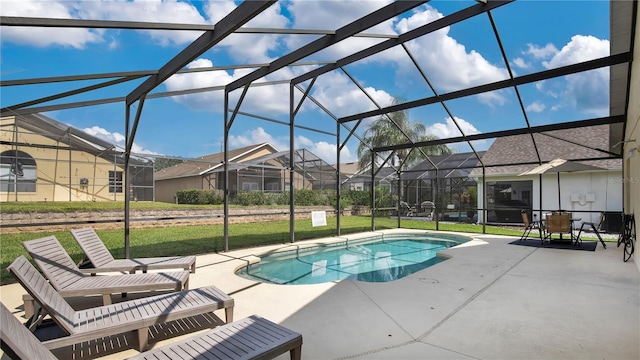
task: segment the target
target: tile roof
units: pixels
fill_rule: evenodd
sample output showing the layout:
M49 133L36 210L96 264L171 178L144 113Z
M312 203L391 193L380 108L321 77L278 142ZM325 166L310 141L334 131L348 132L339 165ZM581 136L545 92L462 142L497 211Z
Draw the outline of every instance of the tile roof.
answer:
M609 146L609 124L565 130L558 130L541 133L510 136L497 138L483 156L482 161L486 167L485 171L487 175L503 174L508 175L518 174L530 170L540 164L559 158L567 160L574 160L600 158L611 156L607 153ZM606 169L622 169L622 159L603 159L599 160L580 161L578 162ZM471 176L477 176L482 174L481 169L475 169L471 172ZM503 164L516 164L523 163L518 165L492 166ZM540 156L539 160L536 155L536 147ZM535 147L532 137L535 141Z
M221 166L224 160L224 152L212 154L203 156L195 160L186 161L182 163L160 170L154 174L156 180L163 180L176 178L187 177L198 175L207 170ZM252 145L228 151L228 157L231 162L245 153L267 146L272 148L274 152L277 150L267 143L264 143L256 145Z

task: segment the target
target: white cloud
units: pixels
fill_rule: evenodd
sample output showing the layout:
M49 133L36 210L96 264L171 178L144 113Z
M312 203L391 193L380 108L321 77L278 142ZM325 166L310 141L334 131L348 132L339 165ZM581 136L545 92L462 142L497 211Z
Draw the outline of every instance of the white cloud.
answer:
M545 110L546 106L545 104L539 101L536 101L526 106L525 110L530 112L539 113Z
M543 64L546 68L555 68L576 63L595 59L609 55L609 40L602 40L592 36L575 35L571 39L571 41L560 50L555 52L549 61L544 61Z
M446 138L457 137L462 135L451 117L445 118L445 123L436 123L427 127L426 132L428 134L433 135L439 138ZM465 135L477 134L481 132L476 129L474 125L463 119L455 117L457 123L463 131Z
M439 92L449 92L477 85L489 83L508 78L507 68L497 66L486 60L480 53L473 49L467 50L465 46L449 35L449 26L412 41L407 44L413 54L422 54L417 60L428 76L430 80ZM419 9L423 11L416 11L411 17L400 20L396 27L400 34L441 18L444 16L431 6L427 5ZM502 104L505 100L500 92L495 92L479 98L488 103ZM414 67L404 55L398 66L399 74L405 76L414 76L413 73L403 73L403 69L410 69Z
M101 31L82 29L71 29L35 27L2 27L2 41L29 45L39 47L45 47L53 45L83 49L87 44L102 42ZM1 16L46 17L68 19L73 18L72 14L74 2L70 1L51 1L29 0L3 0L0 9Z
M236 148L258 144L266 142L271 144L280 151L285 151L289 150L289 142L288 137L275 137L269 133L262 127L259 127L245 132L239 135L230 135L229 142L231 148ZM304 136L297 136L294 141L295 149L306 149L316 155L329 164L335 163L337 151L337 145L323 141L315 142ZM355 157L346 146L341 153L341 162L356 161Z
M609 68L602 68L581 73L565 76L566 83L559 88L549 86L543 88L546 92L559 94L561 103L554 105L551 109L557 109L569 106L583 113L599 116L607 116L609 109ZM546 68L555 68L603 57L609 56L609 41L596 38L592 36L574 35L571 41L550 57L549 61L543 61L542 65Z
M284 139L278 139L274 137L270 134L266 132L264 128L260 127L256 128L248 131L240 135L229 135L229 144L231 148L236 148L253 145L264 143L268 143L272 145L281 152L289 148L288 144L288 140Z
M529 43L527 46L527 50L523 53L530 55L535 59L544 59L548 58L552 56L558 52L557 48L553 44L549 43L543 47L537 46L539 45Z
M464 134L467 135L477 134L481 133L473 124L459 117L455 117L458 126L457 127L451 117L447 117L444 123L436 123L427 127L426 132L427 134L435 136L439 138L447 138L458 137L462 135L458 129L459 126ZM472 142L472 144L475 150L486 150L490 143L486 140L476 140ZM465 150L463 151L468 151L465 146L461 144L447 144L448 147L458 151L462 151L458 147L464 146Z
M297 136L295 139L295 145L297 149L304 148L316 155L329 164L333 164L336 163L337 155L337 145L334 143L329 143L325 141L314 142L311 140L303 136ZM342 149L340 161L341 163L355 161L357 159L346 146Z
M516 67L523 69L527 69L532 67L532 64L527 62L522 58L518 57L513 59L513 62Z
M334 114L339 117L376 109L375 104L347 77L341 73L331 72L319 78L312 92L313 97ZM372 87L364 87L365 91L374 99L377 104L383 107L390 105L393 100L393 96L383 90L379 90Z
M200 13L199 9L189 2L174 0L130 0L77 1L3 0L1 10L3 16L22 16L56 18L66 18L171 23L202 24L214 24L227 15L237 6L232 0L207 2L204 7L204 14ZM102 30L9 27L3 30L3 40L43 47L54 45L70 46L76 48L83 48L90 43L105 42L104 35L108 31ZM248 62L260 62L269 59L268 54L279 46L278 37L273 35L243 35L230 36L218 45L226 47L232 57ZM146 35L161 46L184 45L192 42L204 32L198 31L137 30ZM287 18L280 14L280 4L275 4L248 23L246 26L283 28L288 22ZM114 43L109 41L109 47L114 49Z
M111 132L103 128L94 125L93 127L81 129L86 133L108 142L119 147L124 150L126 137L118 132ZM132 153L138 154L142 154L159 155L158 153L150 150L144 149L141 145L134 143L132 149Z

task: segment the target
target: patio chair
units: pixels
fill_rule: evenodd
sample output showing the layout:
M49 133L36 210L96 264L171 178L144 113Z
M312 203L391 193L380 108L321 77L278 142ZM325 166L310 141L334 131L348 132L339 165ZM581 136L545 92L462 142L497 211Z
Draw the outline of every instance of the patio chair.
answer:
M407 216L411 217L414 216L415 212L415 208L410 206L407 202L401 201L400 204L400 212L401 216Z
M302 335L256 315L192 336L180 341L130 357L128 360L139 359L177 358L189 359L272 359L289 350L291 360L297 360L301 359ZM13 359L57 360L54 354L10 312L4 304L0 304L0 337L2 350ZM234 353L230 354L227 346L230 342L234 344Z
M301 359L302 335L256 315L229 324L223 325L211 330L159 348L147 351L129 358L127 360L140 359L176 358L187 359L240 359L271 359L289 350L292 360L297 360ZM41 341L22 324L10 311L4 304L0 304L0 335L2 350L13 359L57 360L53 353L43 345ZM233 343L235 347L233 355L229 353L226 344Z
M138 340L138 348L141 352L148 346L149 327L155 325L189 317L210 313L219 309L225 309L226 323L233 322L234 299L215 287L211 286L148 297L76 311L37 270L24 256L20 256L7 268L18 280L25 289L40 305L45 313L36 315L37 319L30 319L29 325L36 328L41 322L43 317L48 314L61 332L61 336L46 340L42 344L49 349L54 349L100 338L132 331L136 333Z
M149 270L183 269L195 273L196 256L172 257L153 257L145 258L115 259L94 230L93 228L71 229L71 234L78 243L92 265L92 268L80 268L81 272L94 274L98 272L127 271L133 274L138 270L145 272Z
M574 239L573 234L572 224L571 217L571 213L562 212L558 212L547 215L546 220L545 231L546 235L544 240L551 241L551 238L554 233L558 234L562 237L563 234L570 234L572 244Z
M543 240L543 227L541 221L532 221L529 219L529 215L525 209L521 211L522 220L524 224L525 228L519 240L519 242L528 238L529 235L532 230L537 230L541 241Z
M23 242L22 244L54 288L64 297L102 295L104 305L111 304L111 294L120 293L161 290L178 291L188 288L190 271L137 274L132 274L92 276L81 272L54 235L42 238ZM29 317L33 314L33 297L23 296L25 311Z
M580 244L582 243L581 235L584 229L590 227L594 233L598 238L600 242L606 250L606 245L601 236L600 233L599 233L605 218L605 214L603 211L600 216L599 222L597 224L593 222L584 222L582 223L580 228L576 237L576 242Z

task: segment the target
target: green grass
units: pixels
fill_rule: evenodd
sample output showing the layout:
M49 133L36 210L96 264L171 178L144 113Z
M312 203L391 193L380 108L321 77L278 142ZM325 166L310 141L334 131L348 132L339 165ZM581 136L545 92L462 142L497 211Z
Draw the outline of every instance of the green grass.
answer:
M194 255L224 251L223 225L192 226L181 226L157 228L130 229L130 257L139 257ZM229 229L229 250L253 247L271 244L283 244L289 242L289 220L278 221L241 224L230 224ZM68 231L57 232L4 234L0 235L0 251L2 266L0 273L0 285L8 284L16 281L5 268L21 254L30 259L20 242L46 236L54 235L77 264L84 256L82 251ZM312 227L308 219L295 220L295 241L332 236L336 235L336 217L328 217L326 227ZM124 230L97 230L98 234L115 258L124 258ZM341 234L345 234L369 231L372 219L368 216L341 216ZM439 223L439 230L472 233L482 233L482 225ZM413 220L401 220L401 228L435 230L435 223ZM486 232L490 234L520 236L523 230L491 226L486 226ZM376 229L398 228L397 219L376 217Z
M130 229L130 257L142 257L192 255L224 251L223 225L209 225L205 226L182 226L158 228ZM229 226L229 250L289 242L289 220L278 221L242 224L233 224ZM5 268L21 254L30 259L20 242L50 235L54 235L77 264L84 256L81 249L68 231L57 232L2 234L0 238L2 268L0 274L1 285L16 282ZM296 220L295 225L296 241L336 235L336 218L330 216L327 220L327 226L313 227L308 219ZM124 258L124 230L97 230L98 234L115 258ZM367 216L341 216L341 234L370 231L371 218ZM478 233L482 233L482 226L469 224L440 224L440 230ZM402 220L402 228L435 230L435 223L411 220ZM397 220L387 218L376 218L376 229L397 228ZM487 226L487 231L495 234L510 235L521 235L519 231Z

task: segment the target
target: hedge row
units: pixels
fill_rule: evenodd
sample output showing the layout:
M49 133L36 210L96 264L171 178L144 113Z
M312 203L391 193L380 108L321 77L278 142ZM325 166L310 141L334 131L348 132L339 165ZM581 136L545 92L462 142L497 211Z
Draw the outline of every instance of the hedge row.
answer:
M232 203L245 206L256 205L289 205L289 192L267 193L256 191L241 191L232 199ZM188 189L186 190L179 190L176 194L176 199L179 204L222 204L224 200L222 190L214 190ZM294 192L294 200L296 205L305 206L323 205L328 206L335 206L337 195L336 191L328 190L311 190L301 189ZM345 208L352 205L359 205L368 206L370 202L370 192L358 190L345 190L341 192L341 207ZM375 196L380 196L378 188Z

